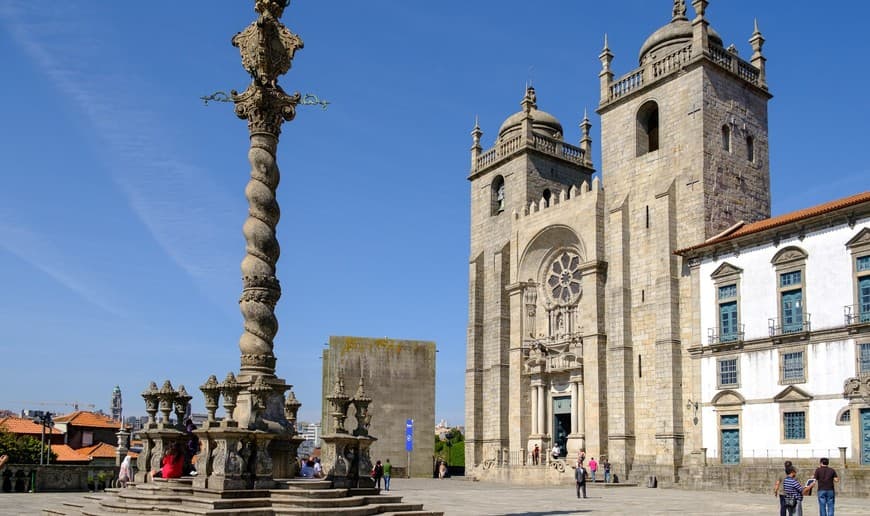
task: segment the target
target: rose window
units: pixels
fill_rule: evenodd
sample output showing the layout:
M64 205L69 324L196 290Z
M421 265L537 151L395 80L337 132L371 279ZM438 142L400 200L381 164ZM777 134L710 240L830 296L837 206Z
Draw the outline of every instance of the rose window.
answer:
M548 271L546 283L548 292L551 298L556 302L560 304L568 304L576 301L579 297L582 291L581 282L580 257L572 252L565 251L558 256L551 264Z

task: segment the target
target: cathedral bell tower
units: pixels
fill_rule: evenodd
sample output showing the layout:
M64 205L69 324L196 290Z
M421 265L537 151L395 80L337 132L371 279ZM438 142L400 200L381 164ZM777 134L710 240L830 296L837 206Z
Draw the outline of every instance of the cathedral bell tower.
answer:
M631 479L654 475L664 484L676 481L676 473L687 455L700 447L700 429L687 406L698 399L700 375L685 350L701 340L695 321L697 274L672 251L702 242L740 221L751 222L770 217L767 103L771 97L765 78L764 40L756 25L749 41L753 52L749 61L742 59L734 45L726 46L707 20L707 0L693 0L694 19L687 18L685 0L674 0L670 22L654 32L641 46L638 67L617 79L610 68L614 58L605 39L601 59L599 112L602 132L602 176L607 195L605 223L607 267L607 353L608 445L611 463L624 464Z
M578 147L564 142L561 124L554 116L538 109L535 89L528 85L521 103L522 110L504 120L492 149L484 150L481 144L482 132L477 122L472 132L470 184L471 188L471 235L469 281L469 319L467 339L466 398L466 463L472 466L499 455L503 449L525 447L521 441L531 430L518 431L520 424L515 418L522 413L528 422L528 407L519 411L516 405L528 402L521 393L519 369L511 366L511 331L519 331L518 317L512 317L510 297L517 292L509 287L527 279L517 277L518 248L515 234L519 216L528 212L531 204L540 209L566 201L569 191L589 190L592 173L588 119L581 123L582 136Z

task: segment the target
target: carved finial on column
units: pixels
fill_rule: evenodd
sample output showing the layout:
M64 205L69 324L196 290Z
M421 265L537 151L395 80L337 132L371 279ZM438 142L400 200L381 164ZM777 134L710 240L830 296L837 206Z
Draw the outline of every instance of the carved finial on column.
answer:
M705 17L705 11L708 4L708 0L693 0L692 4L697 16L692 21L693 32L692 53L693 57L704 55L708 49L709 45L708 34L708 22Z
M177 392L173 388L170 381L166 380L158 392L159 408L162 415L162 425L169 425L170 416L173 406L174 401L177 396Z
M592 142L590 134L591 124L590 120L589 120L587 111L584 107L584 117L580 124L581 134L581 138L579 144L584 153L584 162L587 166L591 166L592 160Z
M176 399L175 397L174 404L177 425L182 429L184 429L184 417L187 413L188 405L193 396L188 394L183 384L178 387Z
M349 402L349 398L345 393L343 380L341 370L337 375L332 394L325 399L331 404L332 410L331 415L333 418L333 431L336 433L348 433L344 427L344 423L346 419Z
M297 428L296 424L299 410L302 404L299 402L291 388L291 389L284 404L285 417L290 424L290 428L291 434L297 434Z
M224 400L224 407L226 414L224 421L225 426L236 426L237 424L233 419L233 413L236 406L238 394L242 390L242 386L236 380L232 372L231 371L220 385Z
M479 121L477 116L475 116L475 123L471 133L473 141L473 144L471 148L471 170L477 170L477 161L482 150L480 141L483 133L479 125Z
M141 395L145 402L145 409L148 416L148 425L152 425L156 424L156 415L158 411L158 389L156 384L153 380Z
M207 420L210 424L215 422L215 412L219 406L219 402L221 387L217 380L215 375L210 375L206 382L199 387L204 396L205 402L205 406L207 413Z
M610 84L613 80L613 73L611 69L611 63L614 57L608 46L608 38L605 32L604 39L604 45L602 51L599 56L602 68L599 74L600 84L600 103L606 103L609 99L609 90Z
M372 400L365 392L364 383L364 377L360 376L358 388L354 396L351 400L355 408L355 414L357 421L357 426L352 435L361 436L367 436L371 418L368 408Z
M765 40L758 27L757 18L754 21L754 30L749 42L751 45L753 53L750 59L750 63L759 70L758 85L766 90L768 87L766 80L766 59L763 55L762 51Z

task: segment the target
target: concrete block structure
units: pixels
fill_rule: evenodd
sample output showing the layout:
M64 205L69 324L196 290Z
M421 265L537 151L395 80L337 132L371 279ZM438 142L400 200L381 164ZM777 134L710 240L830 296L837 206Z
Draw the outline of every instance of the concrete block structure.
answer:
M384 461L390 459L395 477L407 474L409 454L406 450L406 421L413 419L413 450L410 454L410 474L414 477L431 476L433 469L434 439L432 432L435 422L435 342L342 336L331 336L323 357L323 394L331 392L339 372L346 383L345 391L352 395L361 376L364 380L365 392L374 400L368 409L371 419L368 434L378 439L371 447L371 459ZM322 418L323 434L331 434L334 429L329 404L324 402ZM357 424L352 412L346 426L353 429Z

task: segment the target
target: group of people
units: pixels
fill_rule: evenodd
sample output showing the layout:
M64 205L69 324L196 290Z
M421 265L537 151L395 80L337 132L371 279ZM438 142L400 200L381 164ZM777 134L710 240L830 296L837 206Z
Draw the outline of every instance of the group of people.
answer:
M382 464L380 460L377 460L371 471L371 476L375 483L376 488L381 489L381 479L384 479L384 491L390 491L391 472L392 466L389 459L386 459L385 463Z
M774 486L774 496L779 496L780 510L780 516L802 516L802 504L804 496L811 495L814 488L818 490L817 492L820 516L834 516L835 484L839 483L839 478L835 470L829 466L829 458L821 458L818 466L811 477L803 485L797 478L797 471L790 460L784 462L784 476L778 478Z
M588 463L589 469L587 473L585 462L586 458L585 450L579 450L577 460L575 466L575 479L577 498L587 498L586 483L589 478L591 482L595 482L597 473L599 469L603 470L605 483L611 483L611 465L607 458L603 458L601 463L597 462L594 457L591 457Z
M310 457L301 460L300 469L299 468L300 474L303 478L323 478L324 474L320 459L319 457Z

